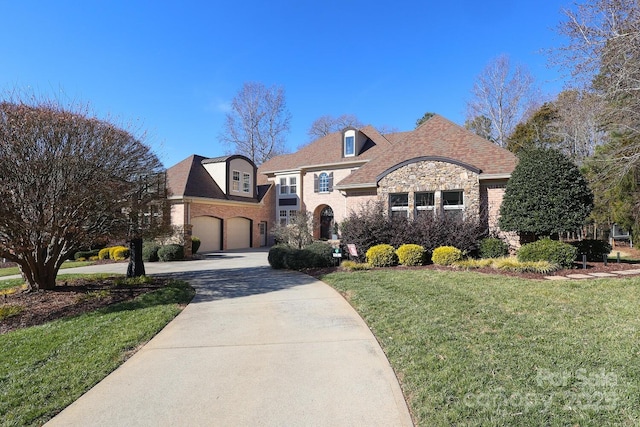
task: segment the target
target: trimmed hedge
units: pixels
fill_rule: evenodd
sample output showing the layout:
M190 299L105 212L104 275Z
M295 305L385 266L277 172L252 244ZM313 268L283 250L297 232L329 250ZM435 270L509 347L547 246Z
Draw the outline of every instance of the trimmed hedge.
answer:
M437 248L433 250L432 259L433 263L439 265L444 265L446 266L451 265L458 261L462 260L462 251L452 246L442 246Z
M292 249L285 245L275 245L270 248L268 255L268 261L270 265L273 269L286 269L287 267L285 260L287 253Z
M130 252L129 248L127 248L123 246L116 246L118 247L114 247L112 251L110 251L110 256L113 260L118 261L122 261L128 258Z
M196 254L198 250L201 245L201 241L198 237L194 236L191 237L192 245L192 254Z
M158 251L161 246L155 243L144 243L142 250L142 258L144 262L159 262Z
M577 248L569 244L545 238L522 246L517 253L517 257L519 261L548 261L565 268L570 268L577 257Z
M174 244L171 244L160 247L157 254L158 254L159 261L164 262L183 260L184 258L184 249L182 245Z
M480 258L498 258L503 257L507 255L509 250L508 246L505 242L498 238L493 237L489 237L481 240L479 248L479 254Z
M110 249L111 248L107 247L100 250L99 249L98 258L101 260L106 260L110 259Z
M74 255L74 260L78 260L80 258L84 258L85 260L89 259L93 257L98 257L99 251L101 250L97 249L92 250L82 251L77 251Z
M602 262L604 257L609 255L612 249L611 245L605 241L592 239L587 239L571 243L572 246L576 247L578 255L586 254L588 261L597 262Z
M386 244L379 244L372 247L368 249L366 253L366 257L367 263L375 267L385 267L392 266L396 265L398 261L398 257L393 246Z
M406 266L412 266L423 265L424 263L426 251L422 246L414 244L404 244L399 247L396 251L399 263Z

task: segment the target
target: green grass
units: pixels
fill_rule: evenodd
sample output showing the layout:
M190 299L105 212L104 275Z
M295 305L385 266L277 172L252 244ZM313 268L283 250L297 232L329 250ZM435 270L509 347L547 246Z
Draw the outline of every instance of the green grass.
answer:
M331 273L322 279L347 295L379 340L398 376L417 424L421 426L474 426L478 425L559 426L573 425L588 426L620 425L637 426L640 422L640 279L591 280L559 282L524 280L508 277L484 275L471 272L443 272L424 270L388 270Z
M87 266L92 265L96 262L90 261L65 261L61 267L61 269ZM5 268L0 268L0 277L20 274L20 271L18 267L9 267Z
M0 426L40 425L74 401L123 362L134 349L151 338L171 320L180 310L178 305L189 302L195 291L184 282L172 282L169 286L150 293L144 294L132 301L118 304L90 313L0 335Z

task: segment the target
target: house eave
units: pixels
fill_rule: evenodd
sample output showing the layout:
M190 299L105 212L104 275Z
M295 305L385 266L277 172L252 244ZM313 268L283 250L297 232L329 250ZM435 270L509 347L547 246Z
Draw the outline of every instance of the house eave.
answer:
M296 168L277 170L273 170L261 171L262 174L267 175L282 175L286 174L299 173L305 171L315 170L336 169L341 169L350 167L355 166L361 166L365 164L371 160L369 159L356 159L358 160L353 160L341 162L336 162L326 163L307 165Z
M264 201L246 201L231 200L217 199L201 197L194 197L172 196L167 199L175 203L198 203L212 205L232 206L249 207L259 207L264 206Z
M483 173L479 174L479 179L482 180L506 180L510 179L511 175L511 173L506 173L488 174Z
M337 185L333 187L337 190L343 190L362 189L377 188L377 183L373 182L374 183L360 183L341 185Z

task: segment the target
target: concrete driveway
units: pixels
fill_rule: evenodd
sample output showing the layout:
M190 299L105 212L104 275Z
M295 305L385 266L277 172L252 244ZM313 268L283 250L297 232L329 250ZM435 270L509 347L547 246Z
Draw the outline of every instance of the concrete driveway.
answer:
M170 274L187 280L197 288L197 294L187 308L145 346L119 368L47 424L53 426L411 426L411 420L396 378L374 336L349 304L331 287L304 274L269 269L266 250L212 254L207 260L160 264L146 264L147 274Z

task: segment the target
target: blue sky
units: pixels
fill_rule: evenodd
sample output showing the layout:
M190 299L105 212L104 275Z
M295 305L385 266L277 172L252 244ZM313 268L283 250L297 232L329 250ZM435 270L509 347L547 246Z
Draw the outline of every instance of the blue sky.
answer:
M490 60L501 54L509 54L513 63L526 64L545 94L555 94L563 87L558 71L547 67L547 57L539 51L561 43L553 28L562 20L561 8L570 6L570 0L434 1L279 1L137 1L131 0L91 1L0 0L2 52L0 56L0 90L29 87L42 94L89 103L101 118L112 117L148 131L147 141L168 167L194 153L212 157L229 151L218 142L230 101L247 80L284 86L292 120L287 142L291 151L309 139L306 134L313 120L323 115L355 114L365 123L405 130L413 129L418 118L428 111L436 112L462 125L465 106L475 79Z

